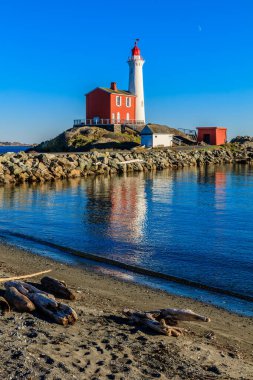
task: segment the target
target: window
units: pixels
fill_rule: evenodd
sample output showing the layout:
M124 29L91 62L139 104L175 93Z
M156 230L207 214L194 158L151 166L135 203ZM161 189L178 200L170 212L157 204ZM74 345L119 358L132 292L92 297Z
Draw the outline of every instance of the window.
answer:
M126 120L129 121L130 117L129 112L127 112L126 115Z
M117 122L120 122L120 114L121 113L117 112Z
M116 114L112 113L112 123L116 122L115 121L115 115Z
M99 116L95 116L94 118L93 116L93 123L98 124L100 121L100 117Z
M131 98L130 97L126 97L126 107L131 107Z
M121 96L116 96L116 104L117 106L121 106Z

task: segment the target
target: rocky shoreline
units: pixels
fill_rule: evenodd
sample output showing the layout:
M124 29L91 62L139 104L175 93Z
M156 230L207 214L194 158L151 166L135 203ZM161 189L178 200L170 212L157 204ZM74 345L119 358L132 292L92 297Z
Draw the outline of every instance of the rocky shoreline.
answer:
M232 163L240 163L249 164L253 162L253 147L236 144L214 148L202 148L183 151L179 151L171 149L161 149L132 151L116 152L104 152L98 151L86 153L69 153L65 154L57 153L27 153L23 152L17 153L8 153L0 155L0 185L9 184L15 184L51 181L59 179L65 179L83 177L90 175L94 175L133 172L143 172L161 170L168 168L178 168L211 165L218 165Z

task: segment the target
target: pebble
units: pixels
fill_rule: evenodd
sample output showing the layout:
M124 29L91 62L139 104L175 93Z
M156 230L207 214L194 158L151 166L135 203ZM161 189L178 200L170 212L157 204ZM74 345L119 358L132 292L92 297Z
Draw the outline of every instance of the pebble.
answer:
M221 373L220 369L215 365L212 365L206 368L207 371L212 372L218 375L222 374Z

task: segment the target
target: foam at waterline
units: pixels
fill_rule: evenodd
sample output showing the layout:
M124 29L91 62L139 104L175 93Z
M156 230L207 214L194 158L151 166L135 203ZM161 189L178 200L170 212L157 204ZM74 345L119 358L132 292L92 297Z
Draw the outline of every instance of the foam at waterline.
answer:
M165 280L195 288L236 298L247 301L252 302L253 300L253 296L246 295L231 291L223 289L210 286L193 281L159 272L154 271L141 267L135 266L102 256L97 255L84 252L54 243L46 241L42 239L20 233L13 232L8 230L0 229L0 237L5 237L4 233L5 234L15 237L20 238L53 248L63 252L89 260L95 262L104 263L115 267L121 269L127 270L135 273Z

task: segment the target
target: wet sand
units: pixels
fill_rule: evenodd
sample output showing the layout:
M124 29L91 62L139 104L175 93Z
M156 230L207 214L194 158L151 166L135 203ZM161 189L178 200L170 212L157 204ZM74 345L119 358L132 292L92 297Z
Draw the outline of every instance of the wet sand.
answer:
M36 315L12 312L0 317L0 331L1 341L0 356L1 362L0 379L97 379L129 379L133 380L158 378L175 380L186 379L253 379L253 319L239 316L218 308L186 298L170 295L165 292L155 290L76 267L69 266L22 250L12 246L0 244L0 277L26 274L41 270L52 269L51 275L66 282L72 288L77 291L78 296L76 301L69 301L78 313L79 319L75 325L66 328L46 321ZM177 338L154 335L148 331L131 326L121 312L124 307L142 310L148 310L168 307L187 308L211 318L211 323L184 322L179 325L188 329L188 333ZM39 282L39 278L32 281Z

